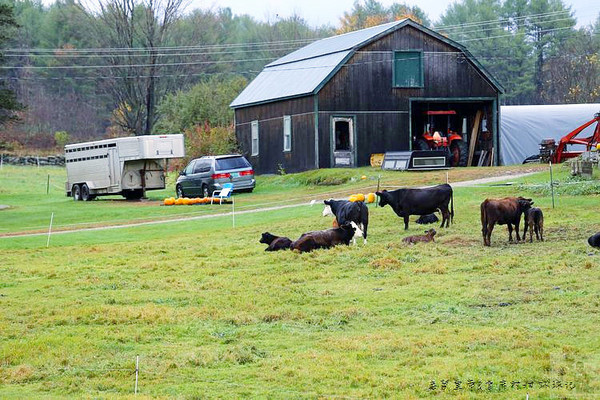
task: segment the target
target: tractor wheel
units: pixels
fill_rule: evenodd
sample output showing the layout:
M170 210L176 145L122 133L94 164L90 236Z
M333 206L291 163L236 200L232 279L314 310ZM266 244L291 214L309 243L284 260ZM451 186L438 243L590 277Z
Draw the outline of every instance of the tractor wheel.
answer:
M467 143L461 140L453 140L450 146L450 165L453 167L463 167L467 166L468 156L468 150Z
M414 150L431 150L431 148L425 139L417 139L415 142Z

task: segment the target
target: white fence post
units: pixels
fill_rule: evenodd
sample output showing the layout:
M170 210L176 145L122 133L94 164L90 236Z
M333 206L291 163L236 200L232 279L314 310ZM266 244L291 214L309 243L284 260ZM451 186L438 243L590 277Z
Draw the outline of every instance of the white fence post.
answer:
M52 228L53 220L54 213L52 211L51 218L49 228L47 242L47 248L49 247L51 232Z
M139 365L139 356L136 356L136 360L135 377L135 383L134 394L138 395L137 394L138 388L138 383Z

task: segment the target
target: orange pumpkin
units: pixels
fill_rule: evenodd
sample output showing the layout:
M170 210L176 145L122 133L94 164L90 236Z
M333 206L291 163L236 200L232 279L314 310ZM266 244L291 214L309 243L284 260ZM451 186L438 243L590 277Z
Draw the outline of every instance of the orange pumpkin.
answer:
M176 199L174 204L177 205L182 205L183 203L183 198L178 198Z
M369 193L367 196L367 203L374 203L376 199L376 195L373 193Z
M358 201L358 197L357 199L356 195L352 195L349 197L349 201L351 202L355 202Z
M168 206L176 204L175 203L175 199L171 197L172 198L165 198L163 202L163 204Z
M357 201L364 202L365 200L365 195L361 193L357 194L355 196L357 199Z

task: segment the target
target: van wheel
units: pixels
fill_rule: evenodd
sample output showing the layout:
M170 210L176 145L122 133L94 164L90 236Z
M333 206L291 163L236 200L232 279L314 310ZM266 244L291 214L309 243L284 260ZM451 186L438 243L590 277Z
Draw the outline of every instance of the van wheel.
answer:
M208 188L209 187L205 184L203 184L202 187L202 197L206 198L210 196Z
M85 201L89 201L92 200L93 197L90 195L90 191L88 185L84 183L84 184L81 185L80 192L81 200Z
M179 185L177 185L176 188L176 194L178 198L182 198L186 196L185 195L181 186Z
M72 194L73 200L77 201L81 200L81 190L79 185L75 184L72 188Z

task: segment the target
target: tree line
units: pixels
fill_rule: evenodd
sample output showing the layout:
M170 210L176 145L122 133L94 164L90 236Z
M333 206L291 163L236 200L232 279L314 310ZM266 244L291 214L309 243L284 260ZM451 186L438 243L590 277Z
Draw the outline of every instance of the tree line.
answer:
M317 39L405 18L410 18L464 45L505 88L504 104L550 104L600 101L600 13L591 26L577 28L573 12L562 0L461 0L450 5L436 22L432 22L421 8L400 3L387 7L375 0L357 0L351 9L344 13L337 26L312 27L299 15L268 21L258 21L248 15L234 16L229 8L187 10L184 0L99 0L85 5L75 0L59 0L48 6L37 0L0 0L0 146L51 147L66 140L76 141L135 134L184 132L205 152L223 151L222 145L235 146L231 125L234 115L227 105L266 64Z

